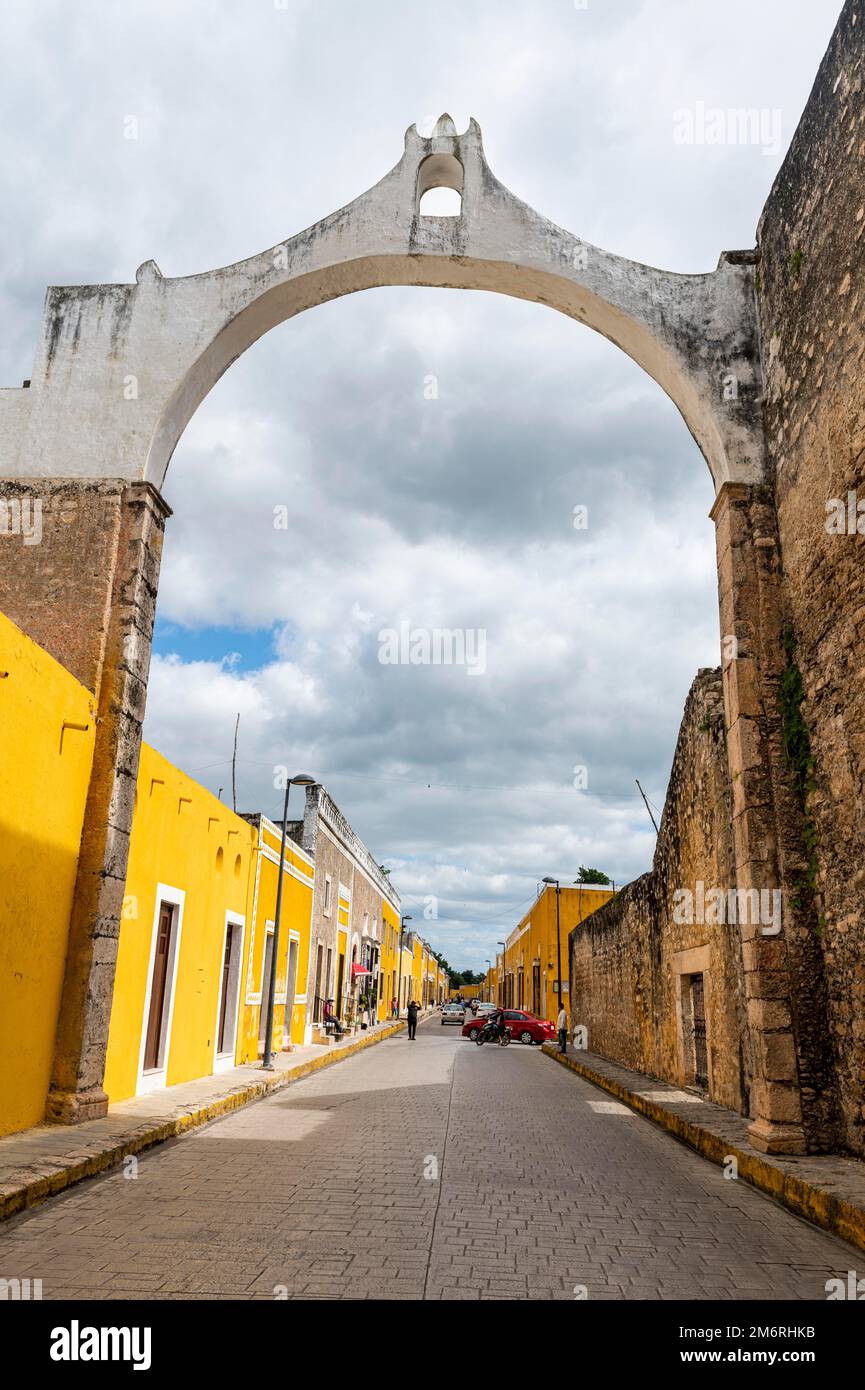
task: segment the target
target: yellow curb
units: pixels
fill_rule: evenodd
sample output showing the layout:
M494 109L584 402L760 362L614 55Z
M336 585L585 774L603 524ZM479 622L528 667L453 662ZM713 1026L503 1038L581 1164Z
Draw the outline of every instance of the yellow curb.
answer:
M865 1249L865 1208L815 1185L807 1179L784 1171L758 1152L742 1148L683 1116L671 1111L661 1104L636 1094L620 1083L597 1072L577 1059L544 1046L541 1050L548 1056L604 1090L671 1133L710 1161L722 1167L732 1157L736 1159L739 1176L809 1222L835 1234L861 1249Z
M36 1205L81 1181L118 1165L127 1157L176 1137L265 1097L314 1072L337 1063L403 1030L406 1025L401 1021L369 1037L360 1039L319 1057L310 1059L289 1070L269 1075L169 1120L141 1128L120 1143L20 1184L0 1188L0 1221Z

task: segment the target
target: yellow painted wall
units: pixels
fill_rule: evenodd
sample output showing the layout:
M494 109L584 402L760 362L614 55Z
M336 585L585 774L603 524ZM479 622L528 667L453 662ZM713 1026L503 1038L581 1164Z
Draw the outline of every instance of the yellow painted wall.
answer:
M423 973L423 944L419 937L415 937L413 943L412 968L412 991L415 1002L420 1005L423 1001L422 983Z
M259 1054L262 977L267 926L275 921L280 833L266 818L260 828L235 815L224 804L146 744L142 748L108 1046L105 1088L112 1102L136 1094L153 936L157 924L158 884L184 892L179 953L165 1082L169 1086L210 1074L214 1069L227 911L244 918L235 1063L254 1062ZM312 876L309 858L290 841L287 845L276 978L277 997L285 992L290 930L300 933L295 993L305 996L308 977ZM292 1007L291 1042L304 1043L306 1004ZM282 1049L285 1005L278 1001L274 1009L273 1048Z
M0 613L0 1133L11 1133L42 1120L49 1086L67 946L69 920L95 736L93 697L73 676Z
M397 995L399 967L399 935L400 921L398 913L387 900L382 899L382 910L383 937L381 953L380 968L385 978L384 996L378 1003L378 1018L382 1020L392 1015L392 1001Z
M509 1006L533 1011L532 963L537 959L540 965L540 1017L554 1022L558 1013L557 970L556 894L555 887L546 887L530 911L507 938L503 976L513 975L513 996ZM568 936L573 927L614 896L614 890L594 886L570 887L562 886L560 900L560 931L562 972L566 987L564 993L566 1007L568 1000ZM519 998L519 970L521 964L523 968L523 998ZM497 1003L503 998L499 993Z
M311 860L288 838L286 847L276 987L277 999L285 993L290 935L292 931L298 932L298 959L295 980L295 996L306 996L309 967L313 873ZM253 951L253 970L249 986L250 993L261 994L266 925L274 922L278 881L278 862L281 836L278 827L264 818L262 822L261 838L258 854L258 874ZM256 1008L248 1021L240 1061L256 1060L258 1046L259 1013ZM308 1005L302 1002L292 1005L290 1035L292 1044L303 1045ZM285 1005L276 1002L274 1012L273 1047L279 1049L282 1045ZM311 1019L312 1004L310 1000L309 1015Z
M142 747L117 963L104 1085L111 1102L136 1094L140 1049L159 884L184 892L174 1006L165 1078L167 1086L209 1074L213 1067L227 909L246 918L241 981L249 948L251 865L255 840L254 829L207 791L146 744Z

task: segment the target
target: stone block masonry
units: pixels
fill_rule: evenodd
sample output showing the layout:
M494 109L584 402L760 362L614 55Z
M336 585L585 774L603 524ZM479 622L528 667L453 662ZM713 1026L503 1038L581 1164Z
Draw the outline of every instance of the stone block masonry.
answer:
M865 691L861 674L865 634L865 538L856 530L828 531L831 499L865 501L865 4L846 3L800 122L760 220L758 302L763 344L766 437L776 508L784 612L791 675L801 675L801 716L810 746L799 753L804 806L788 839L788 888L803 908L789 942L797 957L799 1029L820 1037L820 1066L803 1076L803 1099L819 1094L828 1069L836 1077L839 1105L838 1142L858 1153L865 1153L865 935L862 918L865 883Z
M628 1067L682 1086L693 1080L687 1014L683 1010L683 994L692 975L703 977L707 1025L709 1094L720 1103L748 1115L754 1069L747 1024L744 979L737 927L696 921L677 923L672 918L675 892L735 884L731 789L727 763L722 678L719 670L698 672L686 702L652 871L635 880L570 933L571 1008L573 1024L586 1026L589 1048Z

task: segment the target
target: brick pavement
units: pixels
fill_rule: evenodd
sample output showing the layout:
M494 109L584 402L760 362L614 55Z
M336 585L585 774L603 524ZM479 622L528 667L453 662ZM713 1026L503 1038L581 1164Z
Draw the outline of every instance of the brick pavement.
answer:
M591 1299L825 1299L825 1281L857 1267L857 1252L842 1241L807 1225L633 1113L606 1113L593 1108L604 1094L526 1047L476 1048L432 1020L420 1028L416 1044L399 1035L267 1099L139 1157L134 1180L116 1170L87 1182L0 1227L0 1278L42 1278L44 1298L574 1299L582 1294Z

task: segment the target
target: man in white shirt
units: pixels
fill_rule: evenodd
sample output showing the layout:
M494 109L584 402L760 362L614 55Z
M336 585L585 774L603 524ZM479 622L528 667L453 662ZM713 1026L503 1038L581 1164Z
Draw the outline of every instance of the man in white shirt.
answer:
M560 1051L562 1054L566 1053L567 1047L567 1039L568 1017L563 1005L563 1003L559 1011L556 1025L558 1033Z

